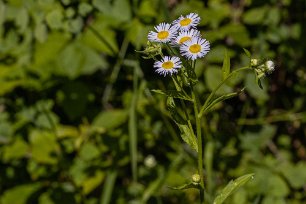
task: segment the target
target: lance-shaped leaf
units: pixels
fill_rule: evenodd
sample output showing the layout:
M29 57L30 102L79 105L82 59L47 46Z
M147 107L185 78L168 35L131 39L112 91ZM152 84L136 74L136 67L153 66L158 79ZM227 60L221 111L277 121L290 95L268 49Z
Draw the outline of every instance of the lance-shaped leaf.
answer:
M223 62L222 71L223 80L227 78L226 77L230 74L230 58L228 54L227 50L225 50L225 54Z
M261 81L256 72L255 74L255 78L257 85L258 83L259 88L263 89L263 87L261 83Z
M165 95L169 97L177 98L190 101L193 101L192 98L191 98L183 92L182 91L170 90L165 91L159 90L151 90L151 91L156 93Z
M193 132L189 127L188 125L184 124L178 124L177 122L177 124L179 128L181 133L181 137L183 140L185 142L193 149L197 152L198 152L198 147L197 140Z
M246 55L250 58L251 58L251 54L247 49L243 48L244 51Z
M222 203L232 194L239 188L248 182L249 180L254 178L254 174L247 174L229 182L227 185L220 193L215 199L213 203L214 204L220 204Z
M172 118L175 122L176 124L179 128L181 137L185 143L186 142L193 150L198 151L197 139L193 132L193 130L188 125L188 123L177 111L175 102L172 97L168 97L167 100L167 109L170 113Z
M242 92L243 92L245 88L242 89L237 92L235 92L223 95L214 99L214 100L205 107L204 107L203 111L204 110L201 114L202 115L206 113L214 106L220 102L224 101L228 99L232 98L236 96Z

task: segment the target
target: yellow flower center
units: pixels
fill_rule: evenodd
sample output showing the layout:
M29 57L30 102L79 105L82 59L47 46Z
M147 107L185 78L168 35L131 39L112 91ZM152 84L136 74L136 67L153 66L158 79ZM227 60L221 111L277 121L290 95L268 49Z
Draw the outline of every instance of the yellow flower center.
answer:
M186 42L186 41L191 39L192 38L188 36L184 36L186 37L182 37L179 41L179 44L181 44L185 42Z
M186 26L190 24L192 21L190 18L184 18L184 19L180 21L180 25L182 26Z
M195 53L197 53L201 51L201 45L198 44L194 44L189 47L189 51L194 54Z
M175 64L171 61L166 61L168 62L164 62L162 65L163 68L166 69L172 69L174 65Z
M167 31L160 31L159 33L158 31L157 38L161 39L165 39L169 36L169 32Z

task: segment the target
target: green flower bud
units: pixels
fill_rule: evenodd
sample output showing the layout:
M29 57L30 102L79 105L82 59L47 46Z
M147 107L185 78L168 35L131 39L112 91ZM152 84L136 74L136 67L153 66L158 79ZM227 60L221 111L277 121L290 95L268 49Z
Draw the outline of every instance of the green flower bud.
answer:
M192 181L195 183L200 183L201 179L201 178L199 174L193 174L192 177Z
M146 46L145 50L141 51L135 51L146 55L148 57L144 57L145 59L156 58L154 57L160 55L160 56L164 55L162 53L162 48L160 43L153 43L148 41L147 44L147 48Z
M257 59L251 59L251 66L254 67L258 66L259 62L259 60Z

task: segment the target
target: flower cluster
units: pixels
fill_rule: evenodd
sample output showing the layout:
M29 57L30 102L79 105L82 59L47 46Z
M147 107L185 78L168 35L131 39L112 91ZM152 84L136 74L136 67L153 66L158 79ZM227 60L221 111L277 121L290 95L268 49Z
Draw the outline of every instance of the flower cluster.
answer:
M181 56L163 56L161 60L154 63L154 67L157 73L165 76L169 73L171 75L178 72L178 69L182 68L182 63L180 57L184 57L188 60L195 60L203 57L209 52L210 48L210 43L206 39L202 38L200 32L196 28L200 21L199 15L195 13L191 13L185 16L181 16L177 19L172 22L172 24L166 23L161 23L154 27L155 31L150 31L148 35L148 39L150 42L163 43L168 45L174 49L178 49Z
M256 71L258 78L261 78L267 75L267 74L271 74L274 70L275 69L275 65L273 61L269 60L263 62L259 62L261 61L257 59L251 59L251 67Z

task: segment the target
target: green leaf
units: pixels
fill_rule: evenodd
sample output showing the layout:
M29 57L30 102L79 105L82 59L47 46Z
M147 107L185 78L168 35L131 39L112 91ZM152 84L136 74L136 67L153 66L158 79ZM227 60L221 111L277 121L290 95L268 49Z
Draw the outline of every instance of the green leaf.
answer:
M277 197L285 197L290 194L290 191L288 186L285 180L280 176L276 174L274 174L274 175L270 177L265 180L267 187L268 191L267 189L266 195L269 195ZM296 176L298 176L297 174ZM301 177L300 179L302 179Z
M197 151L198 151L197 139L194 134L192 129L189 128L188 123L177 111L175 103L172 97L168 97L167 100L167 108L170 113L172 118L175 122L178 127L179 127L180 131L181 138L193 149Z
M182 124L178 124L177 122L177 124L179 128L181 133L181 137L183 140L185 142L193 149L197 152L198 152L198 147L197 140L193 132L189 127L188 125Z
M41 43L45 42L47 39L48 35L47 26L45 24L41 23L37 25L36 24L34 31L34 37Z
M230 23L220 28L220 32L224 34L222 35L229 37L233 42L233 43L243 47L251 45L251 41L248 30L247 31L246 27L240 24Z
M147 28L144 24L142 24L138 18L134 18L129 24L126 33L126 35L130 42L135 46L136 50L137 50L141 49L141 46L146 44L145 43L147 42L147 33L149 32Z
M160 94L165 95L169 97L177 98L190 101L193 101L192 98L191 98L188 96L183 92L182 91L170 90L165 91L165 92L161 90L154 90L156 89L150 91Z
M251 58L251 54L247 49L243 48L244 51L246 55L250 58Z
M100 69L105 69L106 67L106 61L95 51L91 48L79 42L75 42L70 44L69 44L60 52L59 56L56 61L58 68L57 72L72 79L73 79L83 74L91 74L97 70Z
M306 167L306 163L304 162L300 162L295 165L294 165L290 163L286 163L281 166L281 168L279 168L282 173L288 181L291 186L296 189L302 188L305 184L306 178L306 170L305 172Z
M7 93L12 92L12 90L13 90L17 87L21 85L22 85L23 81L21 80L14 80L10 81L0 81L0 88L1 86L0 92L0 96L1 96Z
M36 183L31 183L33 184L29 184L19 185L10 189L9 189L2 194L1 196L0 203L3 204L11 204L15 203L22 204L26 204L28 203L27 200L31 195L33 193L40 187L40 184Z
M212 67L208 67L205 71L205 80L207 85L209 89L209 90L213 91L214 89L218 87L222 80L222 72L220 68L218 67L210 66ZM222 94L226 94L227 93L232 92L232 87L228 86L227 84L223 84L218 90L216 94L218 95Z
M107 54L112 55L116 54L118 51L118 43L117 45L116 35L115 31L110 28L111 26L110 19L102 15L97 15L94 22L91 24L89 29L85 29L85 30L80 38L82 42L88 46L97 50L98 51L103 52Z
M265 6L261 7L255 8L249 10L244 13L243 17L243 21L248 24L254 25L255 24L262 24L263 20L264 22L264 18L265 18L269 8Z
M263 86L262 86L260 78L258 77L256 73L255 74L255 80L257 84L260 89L263 89Z
M260 88L261 83L259 79L257 82L260 82L260 84L258 84L254 83L254 77L252 73L247 73L245 79L245 81L246 91L254 98L261 101L266 101L269 97L266 90Z
M228 54L227 50L225 50L224 60L223 61L222 71L223 81L230 73L230 58Z
M59 32L52 32L54 33L50 33L46 41L42 43L36 43L35 47L34 60L34 64L33 66L38 70L36 71L45 72L47 70L43 69L45 64L49 64L51 60L57 59L58 55L65 45L70 38L72 36L64 34L63 34Z
M55 157L55 153L59 151L59 147L57 143L55 135L51 132L38 130L35 130L31 132L30 137L30 145L32 156L33 159L40 163L50 164L54 164L57 163L57 158Z
M174 187L168 186L168 188L170 188L174 190L181 190L193 188L200 189L200 185L199 183L189 182L191 183L187 183L180 186Z
M27 10L25 8L21 8L23 9L20 9L16 17L16 24L19 28L19 30L22 34L25 31L28 26L29 22L29 16Z
M10 145L4 146L3 159L3 160L8 162L13 159L17 159L23 157L26 153L28 149L28 145L27 144L23 139L17 138L12 145Z
M99 150L95 145L90 142L86 142L82 147L79 153L80 158L81 158L86 161L88 161L98 157L100 155L100 151Z
M113 22L117 21L122 22L126 22L131 20L132 15L131 10L131 6L128 0L111 0L113 1L107 0L102 0L104 1L98 0L93 0L93 5L105 15L111 17Z
M105 173L103 171L97 170L93 176L89 177L85 180L84 181L82 185L83 189L84 196L85 195L86 195L93 191L96 188L102 183L105 177Z
M111 13L114 18L118 20L127 22L130 21L132 16L131 5L129 1L130 0L115 0L112 7Z
M63 14L61 10L59 9L55 9L57 10L53 10L46 15L46 21L49 27L53 29L57 29L62 28L63 24L62 22L63 20Z
M220 204L222 203L232 194L239 188L245 184L250 180L254 178L254 174L247 174L229 182L227 186L223 189L215 199L213 203L214 204Z
M110 110L102 112L95 118L93 122L93 126L94 126L107 129L112 129L117 127L126 122L128 117L128 113L126 110L120 109L113 109L115 110Z
M238 95L242 92L243 92L245 88L241 89L240 91L232 93L226 94L223 95L215 99L204 108L204 110L203 114L207 113L211 108L220 102L221 102L234 97Z
M91 5L85 2L83 2L79 4L78 9L79 13L83 16L85 16L90 12L91 12L93 8L92 7Z

